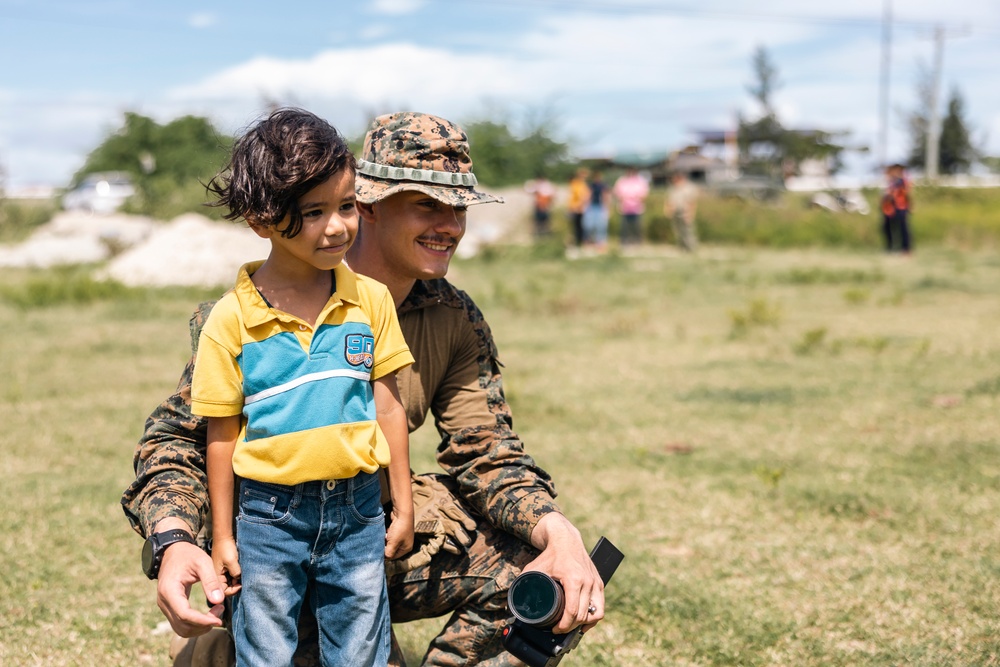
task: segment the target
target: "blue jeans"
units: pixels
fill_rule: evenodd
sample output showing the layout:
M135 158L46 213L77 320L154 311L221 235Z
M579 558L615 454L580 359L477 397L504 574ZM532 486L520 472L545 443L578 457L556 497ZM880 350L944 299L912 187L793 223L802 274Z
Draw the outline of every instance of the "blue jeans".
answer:
M584 213L583 224L587 240L596 244L604 244L607 240L608 218L608 211L604 206L591 204L587 208Z
M355 665L386 665L390 649L390 620L384 568L385 527L378 475L361 473L350 480L308 482L291 487L243 479L240 487L237 535L242 587L234 602L233 631L239 667L291 665L298 638L298 620L308 586L311 594L308 602L318 621L320 657L324 666Z
M883 215L883 231L885 240L886 250L890 252L897 249L895 241L899 241L898 251L909 252L911 248L911 240L908 222L908 210L898 210L892 215Z
M637 244L642 242L641 220L641 215L637 213L622 213L621 220L620 239L622 245L633 244Z

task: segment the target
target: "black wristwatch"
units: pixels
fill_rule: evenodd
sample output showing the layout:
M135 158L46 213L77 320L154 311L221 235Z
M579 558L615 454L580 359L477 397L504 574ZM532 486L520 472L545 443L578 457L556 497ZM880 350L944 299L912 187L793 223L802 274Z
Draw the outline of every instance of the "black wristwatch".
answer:
M182 529L174 529L149 535L143 546L142 555L142 569L146 576L152 580L158 577L159 572L165 550L169 546L178 542L197 543L190 533Z

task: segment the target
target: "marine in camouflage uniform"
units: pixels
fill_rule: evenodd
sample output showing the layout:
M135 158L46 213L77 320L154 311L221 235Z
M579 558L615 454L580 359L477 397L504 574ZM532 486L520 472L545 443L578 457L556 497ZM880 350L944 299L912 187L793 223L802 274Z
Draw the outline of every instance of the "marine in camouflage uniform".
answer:
M415 281L397 309L400 325L417 363L398 372L397 381L411 432L420 427L431 412L441 438L436 457L446 474L415 476L413 496L429 498L430 511L416 513L418 546L422 532L441 538L405 563L388 562L391 615L394 624L451 614L442 632L430 643L424 665L521 665L503 649L500 634L507 616L506 591L515 577L539 553L531 544L532 531L543 517L558 510L551 478L527 455L515 431L504 395L497 351L488 325L470 297L440 277ZM148 535L160 521L173 516L201 536L211 534L205 466L206 422L189 411L193 357L185 369L176 392L151 414L134 456L136 479L121 497L125 513L138 533ZM375 119L358 166L358 202L373 203L404 191L423 192L462 212L470 204L502 200L475 190L466 135L449 121L422 114L402 113ZM174 648L181 653L178 664L226 664L228 635L217 630L209 634L218 646L200 652L191 644ZM300 620L300 645L296 665L319 665L315 621L307 610ZM203 304L190 320L194 355L200 329L212 304ZM395 641L390 664L404 665L403 657ZM352 268L365 274L365 265L352 263Z

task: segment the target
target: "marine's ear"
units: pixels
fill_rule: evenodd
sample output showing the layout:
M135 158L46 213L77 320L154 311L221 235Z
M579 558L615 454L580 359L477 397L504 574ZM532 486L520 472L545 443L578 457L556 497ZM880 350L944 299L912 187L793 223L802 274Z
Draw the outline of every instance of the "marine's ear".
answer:
M356 200L355 205L362 222L366 222L370 223L375 221L376 216L373 203L364 203Z

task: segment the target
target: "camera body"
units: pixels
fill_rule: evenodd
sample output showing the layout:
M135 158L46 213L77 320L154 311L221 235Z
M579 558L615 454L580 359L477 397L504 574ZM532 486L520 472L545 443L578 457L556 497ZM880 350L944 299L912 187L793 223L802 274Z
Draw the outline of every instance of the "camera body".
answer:
M565 634L558 634L550 631L563 614L564 596L561 585L549 576L536 570L523 573L516 578L508 591L508 607L514 617L503 630L503 642L507 651L532 667L552 667L559 664L565 654L577 646L583 634L579 627ZM605 586L625 556L606 537L601 537L590 554Z

